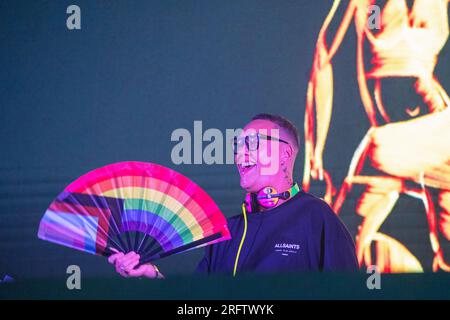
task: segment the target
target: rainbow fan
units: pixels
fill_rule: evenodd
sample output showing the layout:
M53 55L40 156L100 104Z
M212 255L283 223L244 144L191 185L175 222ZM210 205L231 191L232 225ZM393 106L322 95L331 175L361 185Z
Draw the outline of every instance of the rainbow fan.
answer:
M51 204L41 220L38 233L40 239L94 254L108 256L116 251L127 252L134 251L141 255L140 263L145 263L174 254L229 239L230 235L225 218L218 207L205 191L186 177L168 168L156 164L140 162L120 162L94 170L82 176L67 187Z

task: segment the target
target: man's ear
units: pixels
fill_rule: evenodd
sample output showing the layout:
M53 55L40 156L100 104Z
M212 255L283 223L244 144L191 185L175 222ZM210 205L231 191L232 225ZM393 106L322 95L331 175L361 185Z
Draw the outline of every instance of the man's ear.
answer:
M294 155L294 151L290 144L287 144L283 150L281 155L281 159L285 161L290 158Z

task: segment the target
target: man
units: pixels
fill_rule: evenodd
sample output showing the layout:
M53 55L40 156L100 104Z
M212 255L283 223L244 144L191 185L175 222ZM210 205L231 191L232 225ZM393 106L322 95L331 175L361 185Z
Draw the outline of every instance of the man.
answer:
M376 262L378 271L391 273L408 272L423 272L425 268L450 272L450 191L450 97L436 77L435 67L439 56L449 37L448 0L416 0L412 1L396 0L360 0L343 2L335 1L318 35L305 110L305 166L303 180L303 189L308 191L311 179L325 181L327 186L324 198L338 215L349 198L357 204L353 212L364 219L357 228L356 253L360 265L366 267ZM350 102L335 110L333 99L333 60L353 19L355 25L357 53L356 57L357 77L361 101L355 104L364 108L367 118L360 118L355 114L354 123L370 126L353 154L347 174L342 181L334 198L332 192L335 188L336 177L327 172L323 159L332 113L341 112L354 112ZM391 215L400 213L397 205L400 198L404 204L409 197L420 199L424 208L430 243L415 247L414 251L394 236L400 225L391 226L388 230L382 227L385 221L389 224ZM382 28L375 30L368 25L374 14L371 8L378 8ZM403 231L401 238L408 239L419 234L420 226ZM334 33L336 38L327 40L329 25L339 26ZM338 12L345 11L336 8L342 5L348 6L340 21L336 21ZM418 250L433 250L433 255L420 254L422 262L418 258ZM408 216L408 220L417 218L413 209ZM332 139L343 145L348 142Z
M269 114L259 114L252 119L235 141L235 160L240 176L240 185L247 193L247 206L243 206L243 213L229 219L228 224L232 239L206 247L206 254L196 270L201 273L220 273L232 275L248 272L264 273L269 272L330 271L357 271L357 263L354 244L345 226L324 201L298 189L293 180L293 173L295 160L299 150L299 140L297 130L293 124L283 117ZM117 272L123 276L143 276L151 278L162 277L156 266L150 264L141 266L135 269L139 262L139 255L133 252L127 254L117 253L109 258L109 262L115 265Z

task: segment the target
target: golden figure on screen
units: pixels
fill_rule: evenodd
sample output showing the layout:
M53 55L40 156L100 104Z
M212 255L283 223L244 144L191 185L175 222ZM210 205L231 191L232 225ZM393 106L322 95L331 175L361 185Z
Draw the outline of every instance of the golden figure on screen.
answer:
M341 1L335 0L318 36L310 80L308 84L305 123L305 167L302 187L308 192L312 178L326 181L326 192L324 198L338 214L354 185L364 186L364 191L357 201L356 213L363 217L356 239L356 252L360 266L376 264L381 272L423 272L423 266L410 250L393 236L380 232L380 227L389 215L402 194L420 199L428 222L430 243L434 254L432 271L450 271L449 256L445 257L441 241L450 241L450 98L433 73L440 54L449 36L448 13L448 0L388 0L383 2L371 0L350 0L329 47L326 36L331 22L336 20L335 16ZM356 72L360 95L370 126L353 155L347 174L339 189L335 189L332 178L323 165L323 157L333 106L333 77L332 60L353 20L356 31ZM396 99L384 99L385 84L406 83L423 104L411 105L406 104L392 109L402 98L403 91L396 89ZM377 31L367 24L373 5L380 7L380 27ZM369 49L370 63L365 62L365 48ZM437 190L438 196L432 198L430 190Z

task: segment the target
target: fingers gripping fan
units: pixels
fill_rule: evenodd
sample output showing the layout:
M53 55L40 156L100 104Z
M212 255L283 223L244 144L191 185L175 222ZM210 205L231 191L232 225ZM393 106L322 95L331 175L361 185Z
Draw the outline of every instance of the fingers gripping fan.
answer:
M155 164L139 162L122 162L103 167L87 173L69 185L51 204L45 213L40 223L38 237L41 239L90 253L107 256L117 251L126 252L134 251L141 255L140 263L144 263L195 248L230 239L230 235L225 218L213 200L198 186L186 177L168 168Z

